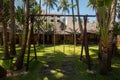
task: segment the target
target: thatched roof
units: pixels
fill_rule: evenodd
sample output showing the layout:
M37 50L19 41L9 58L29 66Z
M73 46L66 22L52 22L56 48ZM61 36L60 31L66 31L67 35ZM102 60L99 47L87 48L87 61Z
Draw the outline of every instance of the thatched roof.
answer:
M67 22L67 23L64 24L60 17L56 16L54 17L52 16L47 18L48 24L49 22L54 24L54 25L51 29L45 30L44 31L43 27L40 28L39 33L42 34L43 34L43 32L46 34L54 34L55 31L55 34L59 34L60 35L67 34L65 35L69 34L73 34L74 32L73 24L72 19L72 17L70 17L66 18ZM87 32L90 33L95 33L99 30L96 28L96 23L87 23ZM76 22L75 24L75 28L76 34L80 34L79 24ZM36 30L36 34L38 31L39 30ZM84 29L84 26L82 23L83 27Z
M64 25L64 23L60 21L61 22L57 22L53 28L53 29L45 31L45 34L54 34L54 28L55 30L55 34L58 34L60 35L67 34L65 35L69 34L73 34L74 32L74 30L73 25L70 24ZM90 33L95 33L99 30L96 28L96 24L94 23L87 23L87 32ZM80 34L80 31L79 26L76 22L75 28L76 34ZM43 34L43 31L40 31L40 34ZM84 29L84 26L83 27Z

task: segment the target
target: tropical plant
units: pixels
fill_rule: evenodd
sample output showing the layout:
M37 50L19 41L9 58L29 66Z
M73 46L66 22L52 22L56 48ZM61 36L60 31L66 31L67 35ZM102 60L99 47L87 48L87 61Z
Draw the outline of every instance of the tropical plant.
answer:
M80 18L80 13L79 4L79 0L76 0L77 10L78 18L79 28L81 32L82 35L83 33L82 20ZM82 37L81 35L81 37L80 40Z
M59 0L59 3L57 11L58 9L58 11L62 10L63 14L66 14L66 12L69 13L70 12L69 9L71 5L68 1L69 0Z
M22 29L25 22L25 19L23 13L24 15L24 8L19 6L17 6L15 10L15 16L18 24L22 26L21 27Z
M49 10L49 12L50 14L50 10L55 8L53 7L56 6L57 8L57 1L59 0L44 0L43 6L44 5L46 5L46 10L48 7ZM47 14L47 9L46 12Z
M71 4L67 1L69 0L59 0L59 3L57 11L58 9L58 11L62 10L62 12L65 16L66 12L69 13L71 11L69 11ZM63 19L64 26L63 33L64 31L64 36L63 45L64 43L63 50L64 54L65 52L65 24L66 26L65 22L66 18L64 15L64 21Z
M23 66L24 56L26 50L26 46L28 34L28 30L29 22L29 0L26 0L26 13L25 20L24 33L23 37L22 46L20 53L15 63L16 69L18 70L22 69Z
M19 34L19 44L21 47L22 43L23 30L25 22L25 18L24 15L23 15L25 10L24 7L17 6L15 10L15 16L16 22L17 24L15 25L19 26L19 30L20 29L18 36Z
M40 8L39 4L37 4L36 0L31 0L30 3L30 8L29 6L30 10L30 14L34 14L39 13Z
M74 10L74 6L72 6L72 15L73 23L73 27L74 35L73 33L74 37L74 55L75 53L76 41L76 34L75 25L75 21ZM71 4L74 5L74 4L73 0L71 0Z
M103 74L107 74L110 68L111 68L112 52L113 48L112 50L113 46L112 47L113 39L113 31L115 19L115 14L116 6L115 8L116 4L116 0L108 0L110 1L106 0L99 0L93 1L95 0L88 0L92 2L90 3L94 3L93 5L95 6L96 10L96 14L98 22L100 29L101 43L101 47L102 53L100 53L101 57L100 66L100 73Z

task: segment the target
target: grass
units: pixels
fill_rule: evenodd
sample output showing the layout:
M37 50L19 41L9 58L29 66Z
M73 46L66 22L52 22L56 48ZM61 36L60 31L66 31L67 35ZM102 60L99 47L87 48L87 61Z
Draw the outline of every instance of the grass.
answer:
M108 74L109 75L103 76L99 74L99 69L97 57L97 53L98 47L95 45L93 45L89 46L90 52L89 50L90 54L90 55L95 65L92 66L92 69L96 71L96 74L90 74L86 72L87 68L87 66L85 62L79 60L79 56L80 54L81 48L80 46L76 46L75 53L74 52L74 46L72 45L65 45L65 51L63 51L63 45L59 45L55 46L55 50L54 52L54 47L51 45L47 45L43 46L37 46L37 52L38 60L36 61L32 61L30 64L29 72L26 74L22 74L17 76L4 78L3 80L120 80L120 76L119 78L120 72L120 59L118 57L114 57L112 61L112 66L113 70ZM42 69L43 65L50 61L55 62L56 66L55 64L54 72L53 74L49 76L50 75L41 75L40 72ZM73 65L76 72L76 74L72 75L68 75L63 73L63 71L61 67L63 61L71 61ZM53 55L56 57L52 58L46 58L42 56L46 56L48 55ZM33 53L34 53L33 47L32 46L31 53L31 57L35 56L34 55ZM0 59L2 56L2 48L0 48ZM69 56L67 55L71 56L75 56L72 58L66 58L63 56ZM4 63L1 59L0 62L1 66ZM17 48L17 53L19 53L20 48ZM83 54L83 57L85 57L85 54Z

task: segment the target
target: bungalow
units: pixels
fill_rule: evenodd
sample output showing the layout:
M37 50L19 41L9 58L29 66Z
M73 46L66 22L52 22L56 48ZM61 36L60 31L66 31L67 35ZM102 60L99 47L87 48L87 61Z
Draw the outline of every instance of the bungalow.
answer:
M46 20L44 20L45 24L47 20L47 24L51 23L55 25L50 29L44 30L43 27L41 27L42 29L39 30L39 40L37 36L38 35L37 31L38 32L36 29L35 34L36 39L35 37L36 42L38 39L39 41L39 42L41 45L44 41L45 44L54 44L54 42L57 44L63 44L65 39L65 43L68 44L73 44L74 40L74 32L77 32L76 33L76 40L77 44L78 44L82 43L80 41L80 32L81 34L77 21L75 24L75 31L74 31L72 20L72 17L68 17L66 20L66 21L61 20L60 16L51 16ZM87 23L87 30L88 38L89 42L96 42L98 41L98 37L96 33L98 30L95 23ZM64 22L66 23L63 23ZM84 29L84 26L83 27Z

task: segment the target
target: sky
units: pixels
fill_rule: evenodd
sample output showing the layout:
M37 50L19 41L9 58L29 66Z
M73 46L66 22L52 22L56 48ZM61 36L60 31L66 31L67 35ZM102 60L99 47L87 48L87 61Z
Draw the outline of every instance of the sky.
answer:
M95 11L92 9L88 7L87 6L89 0L79 0L80 8L80 14L83 15L87 15L85 14L91 15L95 15ZM21 5L22 4L22 0L16 0L15 3L15 5ZM55 10L51 10L51 14L52 13L58 14L57 13L61 14L63 12L57 12L56 8ZM95 21L95 18L89 18L90 23L91 22ZM45 10L45 6L43 6L42 9ZM76 8L75 10L75 14L77 14ZM43 1L45 0L42 0L42 5L43 3ZM36 1L39 3L39 0ZM71 13L72 12L68 13L71 14ZM72 0L67 0L70 1ZM76 0L74 0L74 1L75 1Z

